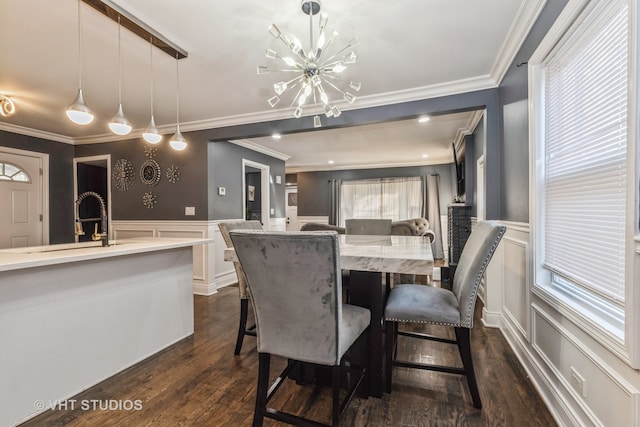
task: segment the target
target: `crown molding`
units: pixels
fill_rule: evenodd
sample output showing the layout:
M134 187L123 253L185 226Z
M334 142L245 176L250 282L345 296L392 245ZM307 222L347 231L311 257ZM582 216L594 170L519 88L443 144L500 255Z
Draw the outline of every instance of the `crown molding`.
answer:
M282 160L286 162L291 156L285 154L268 148L249 140L242 139L240 140L230 140L229 142L260 153Z
M458 130L454 139L454 142L457 152L461 152L462 146L463 141L465 136L473 133L484 114L484 110L475 110L469 119L465 127Z
M407 167L426 166L441 165L451 163L451 161L445 163L435 160L437 161L423 161L409 162L387 163L365 164L367 165L357 164L342 164L338 166L313 166L315 165L306 166L286 167L285 169L287 174L290 173L315 172L322 171L349 170L372 169Z
M547 1L548 0L522 0L521 4L515 19L510 28L490 73L491 79L499 85L513 62L519 50L539 16Z
M456 81L378 94L359 97L352 105L344 102L335 103L344 111L388 105L425 99L493 88L497 87L495 81L489 76L481 76ZM258 112L221 117L210 119L181 123L180 126L182 131L195 131L255 123L289 119L293 117L290 109L278 109ZM312 116L315 114L307 114L303 116Z
M69 144L74 144L73 138L67 136L21 126L4 122L0 122L0 130L23 135Z

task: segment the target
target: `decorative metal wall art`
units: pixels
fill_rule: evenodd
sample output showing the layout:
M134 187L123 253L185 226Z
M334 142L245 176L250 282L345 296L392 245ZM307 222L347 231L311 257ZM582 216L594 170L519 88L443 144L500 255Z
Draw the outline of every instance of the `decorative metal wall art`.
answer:
M157 185L160 180L161 176L161 170L159 164L154 160L149 159L145 161L142 165L140 169L140 178L143 184L149 186L153 186Z
M172 165L166 170L166 177L168 181L172 183L176 183L180 179L181 173L179 167Z
M145 144L144 146L145 156L152 159L154 157L157 155L157 148L149 145L150 144Z
M113 181L117 189L121 191L126 191L131 188L134 181L135 177L133 166L129 160L125 159L118 159L115 163L113 170Z
M153 208L157 202L156 197L153 193L154 192L145 192L142 199L143 201L144 206L145 206L149 209Z

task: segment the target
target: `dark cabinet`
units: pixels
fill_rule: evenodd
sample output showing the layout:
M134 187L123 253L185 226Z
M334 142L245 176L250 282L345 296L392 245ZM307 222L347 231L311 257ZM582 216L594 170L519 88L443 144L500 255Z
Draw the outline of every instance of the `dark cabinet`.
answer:
M449 240L448 255L449 265L457 265L464 246L471 232L471 207L464 204L452 204L448 206L448 242Z

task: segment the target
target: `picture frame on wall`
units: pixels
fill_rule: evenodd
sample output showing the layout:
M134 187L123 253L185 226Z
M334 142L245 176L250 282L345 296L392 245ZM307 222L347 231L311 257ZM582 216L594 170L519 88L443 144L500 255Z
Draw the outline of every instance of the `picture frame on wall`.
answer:
M255 187L256 186L248 185L247 198L247 200L253 202L255 198Z

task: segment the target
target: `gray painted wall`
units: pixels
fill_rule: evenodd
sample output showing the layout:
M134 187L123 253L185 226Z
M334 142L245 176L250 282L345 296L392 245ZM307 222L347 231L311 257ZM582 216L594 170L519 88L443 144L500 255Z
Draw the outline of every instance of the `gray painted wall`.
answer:
M502 196L501 201L501 218L508 221L529 222L528 153L528 113L527 109L528 91L528 70L526 65L516 66L527 62L566 4L568 0L554 0L547 3L515 58L499 87L500 105L500 113L502 117L502 129L503 143L501 165L503 173L503 179L500 183ZM490 182L486 183L487 192L492 191ZM486 171L493 166L487 161L485 165ZM487 209L489 209L489 200L487 200Z
M227 141L219 141L208 144L209 205L209 220L235 219L244 218L242 195L242 160L244 159L269 166L271 176L281 175L281 184L275 184L275 179L269 184L270 192L270 207L275 209L275 214L269 217L276 218L285 218L285 162L267 155L250 150ZM226 195L222 196L218 195L218 187L225 187Z
M49 237L50 244L74 242L74 234L73 217L74 213L73 186L73 168L74 146L33 137L0 131L0 146L49 154Z
M157 186L148 186L142 183L139 175L142 164L150 158L145 155L145 142L140 138L97 144L76 145L75 156L80 157L110 154L112 169L118 159L128 159L133 165L135 179L130 189L126 191L118 190L112 181L111 187L112 199L112 219L117 220L206 220L208 216L207 209L207 145L185 133L189 145L184 151L178 152L170 148L166 137L157 147L156 155L151 158L158 163L161 169L161 178ZM166 170L172 165L178 167L181 173L179 181L175 184L166 180ZM145 192L152 192L156 197L157 202L153 208L145 207L142 200ZM195 216L185 216L185 209L187 207L195 207Z
M409 177L440 174L440 199L441 209L445 209L447 205L453 201L454 189L450 173L451 164L439 165L395 168L366 169L302 172L296 174L298 189L298 216L328 216L330 211L330 191L329 180L334 179L346 181L350 180L399 177Z

